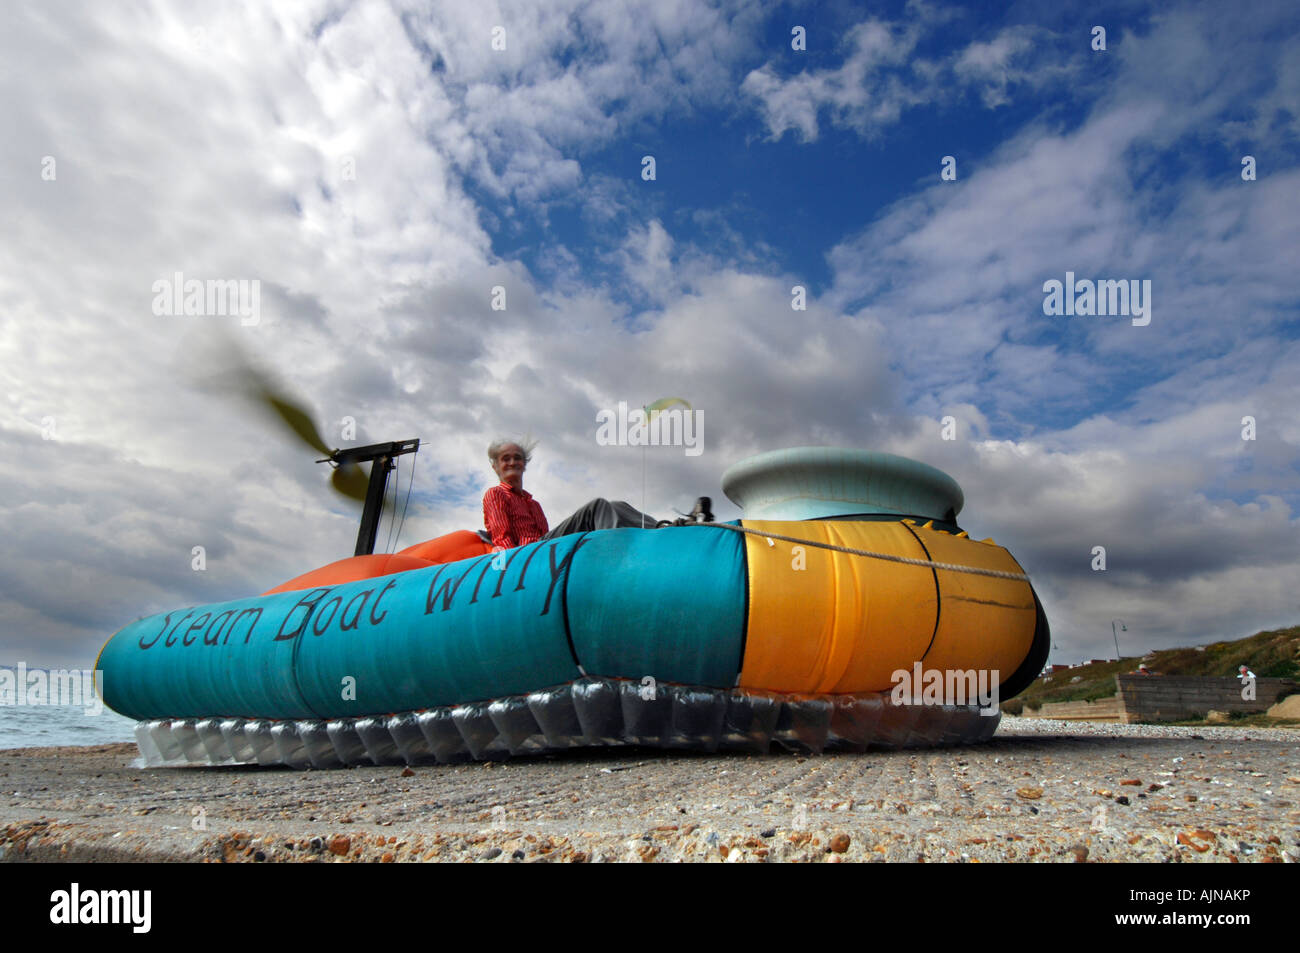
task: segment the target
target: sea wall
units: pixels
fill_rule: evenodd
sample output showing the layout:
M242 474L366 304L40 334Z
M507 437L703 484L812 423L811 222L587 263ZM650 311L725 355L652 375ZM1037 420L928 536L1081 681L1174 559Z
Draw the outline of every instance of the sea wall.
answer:
M1254 700L1242 699L1242 681L1233 677L1119 675L1118 681L1125 722L1166 721L1203 717L1207 711L1263 713L1274 704L1282 694L1296 689L1296 683L1290 679L1276 678L1256 678Z
M1143 676L1130 674L1118 676L1119 690L1116 695L1090 702L1079 701L1042 704L1040 709L1025 709L1025 717L1124 723L1188 720L1203 717L1209 711L1260 713L1267 711L1280 697L1297 689L1295 680L1280 678L1256 678L1254 700L1242 699L1242 682L1234 677L1172 676Z

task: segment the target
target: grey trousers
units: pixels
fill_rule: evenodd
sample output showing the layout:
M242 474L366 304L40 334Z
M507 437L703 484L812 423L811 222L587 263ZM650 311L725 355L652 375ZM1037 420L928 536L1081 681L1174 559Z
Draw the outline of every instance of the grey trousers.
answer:
M545 534L541 539L545 540L571 534L611 528L638 527L654 528L659 520L637 510L624 501L609 501L600 497L588 502Z

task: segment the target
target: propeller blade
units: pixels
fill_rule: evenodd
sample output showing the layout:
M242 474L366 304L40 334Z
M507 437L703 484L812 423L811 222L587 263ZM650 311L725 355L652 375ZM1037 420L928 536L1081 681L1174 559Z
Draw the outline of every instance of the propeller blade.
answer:
M325 441L314 422L311 410L305 403L292 396L281 386L272 373L260 367L232 337L224 335L217 341L217 350L224 352L224 368L215 373L202 385L205 390L231 394L246 400L281 424L301 442L328 458L335 451ZM352 499L364 502L368 487L368 476L358 464L352 463L334 467L330 482L337 492Z
M324 441L306 409L283 395L277 393L263 382L255 396L271 407L285 424L306 444L326 455L330 455L333 451Z
M358 464L351 463L338 466L332 473L331 482L336 491L354 500L364 502L368 489L369 479L367 475Z

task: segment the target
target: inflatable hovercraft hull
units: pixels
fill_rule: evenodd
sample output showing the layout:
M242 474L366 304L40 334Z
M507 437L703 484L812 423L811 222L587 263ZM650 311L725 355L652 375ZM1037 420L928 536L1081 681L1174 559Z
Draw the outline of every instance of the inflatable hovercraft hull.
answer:
M613 744L761 752L776 744L801 750L891 748L979 742L991 736L999 719L996 703L1024 690L1042 668L1050 639L1042 609L1020 566L1003 547L970 539L956 524L962 492L948 476L910 460L860 451L808 448L762 455L730 469L722 482L727 495L757 517L724 524L596 531L431 565L414 555L346 559L258 597L159 614L128 625L107 642L98 661L105 703L139 722L136 740L148 765L257 763L319 768L343 764L449 762ZM992 689L994 701L974 697L976 685Z

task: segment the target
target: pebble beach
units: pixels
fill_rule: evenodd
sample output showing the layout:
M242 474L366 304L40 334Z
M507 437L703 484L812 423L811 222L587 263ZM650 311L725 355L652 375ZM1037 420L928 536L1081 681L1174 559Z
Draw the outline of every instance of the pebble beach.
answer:
M0 750L0 861L361 862L923 862L927 863L1068 862L1288 863L1300 861L1300 730L1100 724L1005 717L991 742L973 747L842 754L711 755L624 748L594 749L538 758L424 767L367 767L320 771L243 767L142 769L134 744Z

